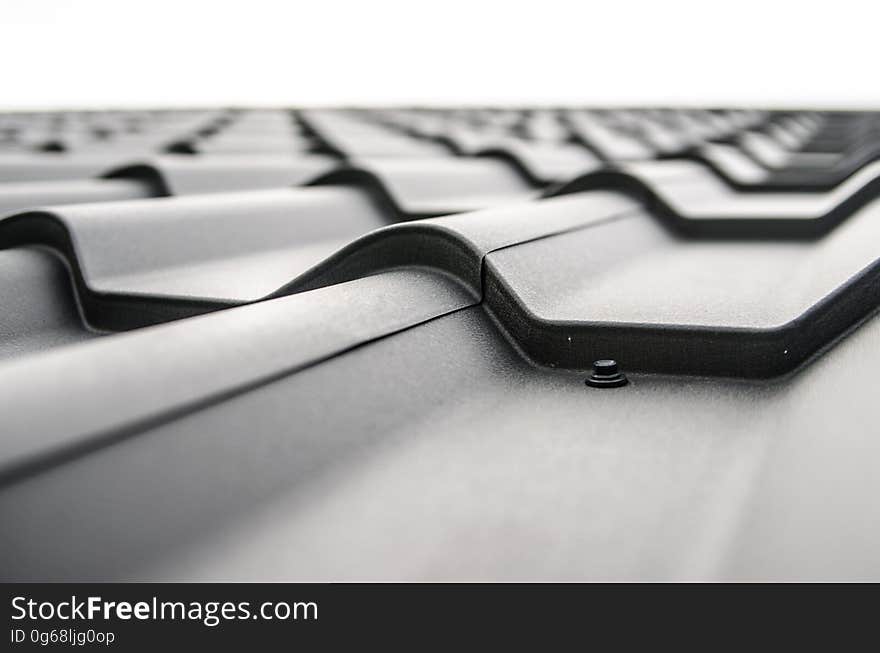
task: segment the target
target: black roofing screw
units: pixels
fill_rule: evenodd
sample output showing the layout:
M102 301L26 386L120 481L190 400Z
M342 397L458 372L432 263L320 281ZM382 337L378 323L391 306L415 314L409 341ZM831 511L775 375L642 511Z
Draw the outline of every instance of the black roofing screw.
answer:
M586 379L585 383L590 386L601 388L611 388L625 386L628 382L626 376L620 372L616 360L603 359L594 361L592 374Z

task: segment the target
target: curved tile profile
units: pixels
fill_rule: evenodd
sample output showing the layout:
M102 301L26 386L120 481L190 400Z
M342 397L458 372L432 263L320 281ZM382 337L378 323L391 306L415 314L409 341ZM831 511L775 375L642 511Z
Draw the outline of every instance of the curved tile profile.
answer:
M773 174L766 168L757 163L736 146L725 143L706 143L691 148L668 158L690 160L698 162L732 188L741 191L749 192L754 191L759 192L766 189L776 189L768 183ZM777 190L790 190L783 186ZM795 191L801 188L790 188Z
M460 157L486 157L499 159L512 166L531 186L544 187L554 183L561 183L577 176L597 169L603 165L603 161L589 149L568 140L566 130L557 124L557 129L564 131L547 140L514 135L504 129L479 129L462 126L428 126L416 119L415 124L407 128L400 125L388 125L396 130L423 141L440 143Z
M333 167L336 162L330 157L319 155L286 156L272 155L209 155L197 157L176 156L172 155L128 162L105 171L101 177L111 179L147 179L163 190L163 195L174 196L288 187L302 184Z
M301 188L221 194L132 202L57 207L15 215L0 221L0 245L9 248L40 244L58 251L68 260L83 312L90 325L103 330L124 330L176 319L264 298L338 283L399 266L442 268L478 290L480 262L486 251L595 221L637 206L630 200L613 194L595 193L544 203L538 220L531 204L430 221L408 223L377 230L387 222L387 215L369 196L355 188L320 186Z
M73 274L82 309L90 324L105 330L122 330L361 279L397 268L438 270L461 282L475 300L482 300L528 355L540 364L581 368L602 354L624 359L631 370L769 377L793 369L875 308L873 235L864 226L878 182L880 164L867 166L826 193L739 193L703 163L683 160L633 161L584 175L544 194L552 199L526 203L547 180L586 161L584 157L553 159L561 152L586 152L580 145L561 145L552 113L484 117L495 133L520 134L492 153L473 143L475 156L429 155L417 139L397 140L402 130L330 111L304 121L337 136L350 160L338 169L330 157L238 156L160 157L113 171L94 183L104 188L155 188L181 197L53 207L0 220L0 246L48 245L64 255ZM781 286L791 282L791 270L773 266L785 260L796 270L825 270L829 276L783 294L797 303L775 300L754 269ZM595 121L606 131L618 135L663 125L663 116L621 113ZM247 138L291 129L286 116L271 114L239 126ZM786 119L777 116L762 133L784 149L801 145L808 132L791 128L769 137ZM829 269L823 255L856 231L863 240L850 242L846 267ZM304 164L297 180L311 179L300 188L220 193L234 188L287 184L294 160ZM721 155L720 166L758 184L761 171ZM710 289L688 304L675 304L675 288L698 282ZM698 281L698 271L717 263L732 287ZM231 148L237 140L228 120L201 135L207 140L224 133ZM384 144L383 157L353 157ZM740 238L770 240L738 250ZM632 260L656 262L658 272L633 265ZM658 127L653 133L658 143L673 133ZM481 211L436 219L424 217L473 210ZM733 274L748 259L751 273ZM743 153L719 144L715 152ZM723 297L727 314L713 303ZM634 303L648 312L633 313Z
M633 371L764 378L790 372L880 307L880 204L867 207L820 241L751 243L686 240L660 228L646 213L489 254L486 259L484 301L523 350L541 365L582 369L598 358L614 358ZM552 267L540 264L550 256L556 262Z
M355 189L316 187L212 194L189 197L55 207L15 215L0 221L0 247L9 248L31 245L51 246L69 261L83 312L91 325L104 330L125 330L259 299L310 268L353 239L386 223L386 218L367 195Z
M720 143L708 143L668 158L696 161L733 189L747 193L828 193L880 159L880 154L875 148L850 157L832 166L811 167L780 170L771 170L757 163L736 146Z
M563 182L580 175L597 169L603 165L602 160L585 147L571 142L559 141L546 142L529 140L500 133L488 132L475 130L455 130L443 136L419 136L444 143L459 156L470 157L478 156L499 158L512 166L533 186L546 186L550 184Z
M757 130L748 130L739 134L734 140L742 149L742 150L760 164L772 170L777 170L789 167L806 166L812 166L821 167L834 165L840 161L840 153L800 151L784 144L778 139L767 133Z
M638 208L631 200L607 192L547 200L537 221L530 205L387 227L358 240L264 301L109 337L93 344L48 352L19 365L14 362L0 367L0 380L18 378L16 391L0 398L7 434L0 464L1 482L138 428L286 375L364 343L460 309L476 305L480 300L482 262L488 252L618 218ZM46 412L34 422L34 406L63 390L74 408L61 419L57 413ZM91 361L88 376L71 389L66 382L71 369L82 369L85 361ZM440 240L448 241L450 255L432 260L419 245L423 243L434 253ZM139 388L161 381L163 392L144 395Z
M473 291L528 356L541 365L584 369L596 358L615 357L633 371L766 378L793 370L880 306L880 269L876 245L880 231L877 205L868 206L819 242L768 242L764 244L697 240L682 237L661 228L650 215L625 204L614 205L615 195L591 192L529 206L434 219L387 228L361 238L275 293L299 292L368 275L385 268L429 266L457 277Z
M38 151L57 153L107 155L115 155L119 157L129 157L160 152L187 138L189 134L202 132L218 128L228 119L225 111L184 111L179 113L171 112L160 112L152 118L110 128L95 127L87 130L53 130L34 143Z
M587 149L577 145L568 143L534 143L513 139L507 139L488 144L472 152L476 156L493 157L500 158L516 168L534 186L545 186L556 183L560 183L584 174L595 171L602 167L603 163Z
M406 157L385 157L354 160L311 181L309 185L358 185L368 189L385 204L393 209L398 219L415 219L483 209L506 205L537 197L538 191L525 181L509 164L489 158L435 157L416 158Z
M300 184L333 167L334 158L292 149L275 151L270 148L254 148L244 153L209 153L195 157L178 155L157 156L156 139L167 138L162 136L132 136L128 135L97 147L78 148L74 152L51 154L19 153L0 156L0 214L41 206L195 194L281 187ZM225 150L217 148L218 152L236 152L231 145ZM249 140L253 140L253 132L245 131ZM170 151L184 151L173 146ZM268 141L275 139L270 131Z
M813 168L797 168L774 171L765 183L767 187L800 188L817 191L830 190L858 173L864 168L880 161L880 147L872 143L864 147L858 147L853 151L843 153L838 161L833 166Z
M90 339L96 335L83 326L71 288L70 278L63 262L49 251L34 249L0 250L0 361L54 347Z
M765 193L788 172L800 179L824 159L846 161L859 140L878 137L847 117L845 133L806 117L769 113L766 125L751 124L747 113L706 112L687 124L687 111L596 111L608 128L649 146L661 157L674 154L691 136L732 142L744 127L773 139L795 169L771 173L740 147L739 188L705 166L697 177L663 164L631 168L644 184L685 222L717 217L740 222L745 237L693 238L615 187L374 230L376 225L407 218L404 190L376 171L363 187L340 185L51 208L0 224L5 245L43 244L0 250L0 355L74 341L82 335L64 261L44 248L62 248L90 302L102 302L107 328L161 320L246 301L247 305L37 353L0 364L0 479L3 515L17 527L2 529L7 576L37 579L194 577L327 575L353 568L448 577L448 556L437 556L437 537L467 542L476 527L481 543L454 565L484 576L601 574L680 576L836 573L854 576L877 569L868 523L843 548L826 536L858 509L870 512L874 474L871 381L880 321L871 319L852 337L837 341L880 305L877 249L880 209L871 201L810 240L767 230L761 219L809 221L824 192L813 188L796 215L751 213L739 194ZM351 113L362 123L380 117L441 133L460 124L537 146L494 153L533 187L565 172L530 154L565 142L556 110L490 110ZM193 161L246 145L264 151L305 144L289 133L289 114L231 115L195 133ZM338 143L354 162L370 148L388 158L430 150L349 123ZM583 367L606 355L618 359L632 383L615 392L588 388ZM568 549L532 560L536 535L551 548L585 510L615 517L575 532ZM769 383L645 374L640 372L766 377L790 372L832 344L836 350L795 377ZM104 117L67 116L63 136L74 153L101 146L77 130L103 126ZM521 522L530 534L498 560L494 554ZM73 526L47 538L47 517L59 513ZM370 554L343 542L352 528L365 534ZM389 547L387 532L409 528L416 535ZM474 502L472 489L491 486L490 501ZM700 180L713 173L724 190L717 193ZM644 542L663 540L646 559ZM766 507L743 520L743 506Z
M828 193L768 193L748 194L735 192L696 162L669 160L620 164L599 172L588 174L547 192L544 196L555 196L595 189L613 189L640 198L660 220L679 233L692 237L782 239L814 238L825 234L875 198L880 187L880 164L868 166Z
M406 137L389 128L354 118L342 111L305 110L298 112L298 118L306 133L319 142L322 150L346 159L366 157L410 157L415 158L452 156L451 152L443 145L425 140L421 141Z
M581 111L569 111L566 115L567 123L574 139L604 161L646 160L656 158L657 151L629 135L613 130L591 112Z
M633 371L764 377L789 372L876 308L880 300L876 256L876 205L868 206L819 242L769 242L765 244L694 240L663 229L635 201L615 192L577 193L515 206L394 225L368 233L331 254L345 239L329 243L309 264L292 249L272 248L296 230L291 216L304 214L308 202L333 215L364 215L370 200L354 189L320 187L223 195L129 203L123 230L118 205L94 205L19 216L0 223L0 239L52 244L69 258L89 321L109 330L131 328L266 298L276 298L360 279L394 269L436 269L458 280L476 301L481 299L525 353L540 364L581 369L603 355L619 358ZM675 290L688 287L690 301L675 303ZM192 237L211 229L214 240ZM334 221L313 219L303 224L328 225ZM240 221L241 209L247 209L251 224ZM725 271L715 277L700 270Z
M314 289L373 274L383 270L404 267L426 267L439 270L456 278L478 297L482 296L483 259L490 252L611 220L638 210L638 204L620 194L596 192L544 201L539 205L527 203L502 208L404 223L377 230L359 238L281 288L271 296L277 296Z
M0 452L0 482L119 437L134 429L154 424L300 370L352 348L474 304L474 300L452 277L423 270L390 271L307 293L244 306L102 339L75 347L59 349L0 366L0 411L3 415L3 446ZM46 397L65 396L64 411L44 410ZM155 392L143 393L143 387L157 388ZM391 295L397 301L383 301ZM78 383L68 382L74 375Z

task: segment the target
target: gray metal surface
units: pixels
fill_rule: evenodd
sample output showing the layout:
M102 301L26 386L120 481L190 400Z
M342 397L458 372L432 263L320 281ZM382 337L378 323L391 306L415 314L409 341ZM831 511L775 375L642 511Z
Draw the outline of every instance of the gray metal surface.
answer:
M0 250L0 348L0 360L21 356L84 340L96 335L85 327L78 312L71 281L62 261L50 252L31 249Z
M802 315L876 261L880 227L880 204L876 203L858 213L819 242L715 242L683 239L664 229L649 215L640 212L614 221L492 253L487 260L495 274L504 279L521 302L540 320L602 322L746 329L770 329L780 327ZM555 265L545 265L550 258Z
M20 228L35 229L31 223L47 220L60 221L69 235L85 284L95 292L178 296L243 302L268 294L358 236L385 224L385 218L364 193L355 189L313 188L201 194L184 198L55 207L38 213L15 216Z
M5 389L0 404L4 419L4 444L0 464L0 476L15 476L24 468L50 461L55 454L73 453L92 442L201 404L260 384L394 332L473 304L475 300L450 278L421 271L392 271L320 290L137 331L74 348L66 348L0 368L0 383ZM63 397L63 415L39 409L49 399ZM379 305L375 299L388 292L396 300ZM74 376L78 382L72 387L68 381Z
M1 534L5 578L189 580L494 579L876 579L880 574L872 542L876 541L876 434L873 384L880 323L873 320L795 378L776 383L638 376L624 389L607 391L585 388L581 374L533 368L500 337L481 309L472 308L405 331L151 429L7 487L0 497L0 511L17 525ZM64 526L50 540L40 536L48 519ZM828 408L847 405L845 417Z
M875 372L880 364L880 261L877 192L880 114L677 109L217 110L0 114L0 239L0 580L879 580ZM615 358L630 383L601 389L584 384L594 359Z

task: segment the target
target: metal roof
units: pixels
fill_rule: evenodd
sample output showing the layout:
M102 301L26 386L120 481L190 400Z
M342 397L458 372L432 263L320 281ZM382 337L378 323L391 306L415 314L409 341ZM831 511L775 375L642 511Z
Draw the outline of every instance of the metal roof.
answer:
M880 450L872 378L878 359L880 114L720 109L393 109L381 110L247 109L0 114L0 516L0 578L7 580L292 580L873 579L880 578L875 469ZM598 359L616 359L629 384L594 388L584 382Z

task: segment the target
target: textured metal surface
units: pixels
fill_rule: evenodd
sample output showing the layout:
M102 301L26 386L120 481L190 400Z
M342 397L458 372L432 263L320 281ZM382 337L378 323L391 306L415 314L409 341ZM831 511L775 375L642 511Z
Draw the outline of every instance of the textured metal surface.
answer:
M385 224L385 220L364 192L348 188L331 190L323 188L289 189L281 188L275 190L197 195L172 201L163 199L56 207L37 213L14 216L0 227L25 232L20 237L36 243L43 237L38 223L50 222L62 225L86 284L95 292L183 296L244 301L268 294L358 236Z
M877 579L880 575L874 471L878 458L873 376L879 365L878 114L739 110L485 109L458 110L212 110L0 115L0 475L0 567L2 580ZM613 357L630 383L600 389L584 384L594 360Z
M74 452L94 439L164 417L183 407L188 407L262 383L362 344L474 303L473 298L447 277L418 271L394 271L300 295L216 313L196 319L145 329L75 348L68 348L4 367L2 410L4 417L4 446L0 464L0 474L16 472L21 465L40 463L57 453ZM46 396L58 393L67 396L64 413L39 411ZM399 300L376 306L375 297L387 293ZM78 376L78 383L70 388L69 378ZM145 387L157 388L151 393L142 392Z
M870 378L876 366L878 322L872 321L795 379L773 384L632 375L629 387L611 391L585 388L581 374L531 368L502 340L479 309L470 309L385 339L151 429L131 432L128 438L8 487L0 497L0 511L17 526L0 534L6 578L218 580L393 579L540 579L877 578L876 473L875 388L852 380ZM63 545L42 536L48 516L64 524ZM845 421L827 407L848 406Z
M0 360L29 353L33 353L86 339L93 335L82 323L72 291L70 279L61 260L46 251L14 249L0 251L0 306Z

